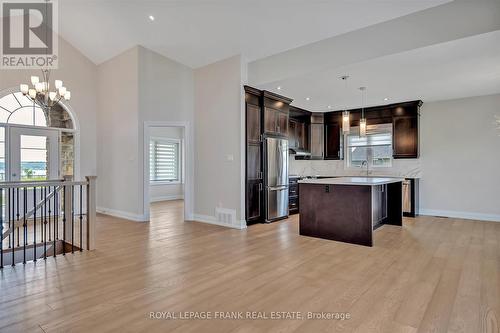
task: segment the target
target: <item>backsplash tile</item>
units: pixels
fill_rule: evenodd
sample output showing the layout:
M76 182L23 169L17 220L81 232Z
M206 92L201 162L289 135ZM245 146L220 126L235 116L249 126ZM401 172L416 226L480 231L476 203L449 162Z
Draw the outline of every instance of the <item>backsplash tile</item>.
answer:
M295 160L292 154L290 155L289 172L290 175L310 176L318 175L316 176L362 176L366 174L365 169L345 169L345 161L329 160ZM393 160L392 168L386 168L370 169L370 175L375 176L415 177L416 178L421 178L422 176L421 168L419 159L409 159L405 160L399 159Z

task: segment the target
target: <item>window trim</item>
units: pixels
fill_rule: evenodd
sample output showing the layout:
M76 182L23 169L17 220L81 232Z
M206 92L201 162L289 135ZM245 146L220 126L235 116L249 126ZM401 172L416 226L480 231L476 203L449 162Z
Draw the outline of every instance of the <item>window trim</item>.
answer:
M149 180L150 186L160 186L169 185L184 184L184 179L183 164L184 166L183 140L174 138L170 138L162 137L151 136L149 140L149 148L152 141L159 141L167 143L173 143L178 144L178 157L177 155L178 163L178 179L174 180L152 180L151 177L153 173L152 172L150 164L149 165ZM151 159L151 150L149 155Z
M348 136L353 134L353 131L359 134L359 126L355 126L350 128L350 133L346 133L343 137L344 143L344 168L350 170L361 170L365 168L360 166L355 166L350 163L350 156ZM390 157L390 164L386 166L377 166L370 162L372 159L367 159L369 166L368 166L370 170L381 170L388 169L393 167L393 161L394 159L392 154ZM386 125L387 129L390 130L391 136L391 140L393 136L393 131L391 122L386 124L370 125L369 126L380 127ZM393 149L393 145L391 141L390 147ZM368 135L370 134L367 129ZM376 134L375 132L371 134ZM367 147L369 146L364 146Z

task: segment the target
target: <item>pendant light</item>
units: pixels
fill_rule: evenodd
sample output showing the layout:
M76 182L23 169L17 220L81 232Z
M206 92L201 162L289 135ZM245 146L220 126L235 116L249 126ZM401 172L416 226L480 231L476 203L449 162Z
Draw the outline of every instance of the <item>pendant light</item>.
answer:
M360 122L359 131L359 135L360 137L364 137L366 136L367 124L364 112L365 98L365 93L366 87L360 87L359 90L361 91L362 99L362 105Z
M343 112L342 117L342 132L346 134L350 132L350 114L348 110L347 112L347 106L346 106ZM347 81L349 77L349 76L346 75L341 77L345 84L345 95L347 98Z

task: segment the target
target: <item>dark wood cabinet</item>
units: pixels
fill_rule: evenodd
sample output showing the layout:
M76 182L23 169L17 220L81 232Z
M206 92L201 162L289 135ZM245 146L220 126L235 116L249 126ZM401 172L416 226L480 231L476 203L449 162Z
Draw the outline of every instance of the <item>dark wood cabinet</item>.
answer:
M289 124L288 119L288 113L275 109L268 107L264 107L264 126L265 134L274 135L284 136L288 136L288 128Z
M245 87L246 95L245 94L246 106L246 194L246 216L247 224L251 224L260 222L264 219L263 200L263 171L262 152L263 148L262 143L262 113L260 91L250 87Z
M298 145L297 130L298 123L296 120L290 119L289 124L289 137L288 135L289 148L298 148L299 143Z
M383 124L392 124L393 130L393 159L414 158L419 158L419 109L422 105L422 101L418 100L412 101L365 108L365 115L368 125ZM341 111L332 111L324 114L325 126L325 159L343 159L343 136L341 132ZM350 126L359 126L361 115L361 109L353 109L348 111L350 112Z
M291 177L289 180L289 213L290 215L295 214L299 212L299 186L298 182L299 178Z
M246 217L247 223L251 224L257 222L259 222L262 218L262 206L263 200L262 193L263 195L262 186L262 182L253 181L251 182L247 182L246 205Z
M316 160L324 158L324 124L310 124L310 148L311 158Z
M251 104L247 104L246 109L247 107L247 114L246 118L247 124L247 141L253 143L260 143L261 139L261 110L259 106Z
M260 144L250 144L247 148L247 179L252 181L262 179L262 164L261 159L262 153Z
M265 138L269 136L287 137L289 129L289 105L292 100L282 96L269 92L256 89L248 86L244 86L245 92L246 126L245 130L246 144L246 174L245 179L246 183L245 196L245 218L248 225L265 221L265 209L264 182L265 174L263 150Z
M418 129L418 115L409 115L407 116L393 116L393 158L419 158Z
M342 152L341 141L342 143L341 134L341 128L340 123L336 122L337 123L329 123L325 124L325 159L334 160L340 160L342 157Z
M307 126L305 123L299 122L298 124L297 122L296 133L296 134L298 146L299 149L307 150L307 137L306 132L307 134L306 127Z
M289 124L288 134L289 142L289 147L292 148L300 149L304 150L308 150L306 132L307 134L306 127L307 125L294 119L290 119Z

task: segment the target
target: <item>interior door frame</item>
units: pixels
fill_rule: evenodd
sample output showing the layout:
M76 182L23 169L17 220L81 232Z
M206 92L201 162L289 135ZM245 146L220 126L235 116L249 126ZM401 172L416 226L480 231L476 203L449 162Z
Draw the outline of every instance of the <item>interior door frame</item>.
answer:
M20 140L21 135L44 136L48 137L49 141L49 174L46 179L50 180L59 179L60 173L60 131L49 128L42 128L18 126L12 126L6 127L5 138L5 152L6 176L9 180L20 181L21 170L20 169L16 175L19 179L13 179L13 165L19 160L21 164L20 153L18 157L16 152L12 151L13 147L12 145L17 142L12 140L18 135ZM52 142L55 140L57 144L54 146ZM21 147L21 143L19 142L19 150ZM55 163L55 168L51 165ZM7 175L7 168L8 170L8 178ZM7 161L7 155L8 157L8 164Z
M149 159L149 152L150 128L155 127L176 127L183 128L184 136L184 159L185 163L184 168L185 172L184 177L185 182L184 187L184 221L193 221L194 201L194 156L192 131L190 122L184 121L145 121L143 128L143 166L142 170L143 182L143 212L142 221L149 221L150 217L150 197L149 188L150 182Z

